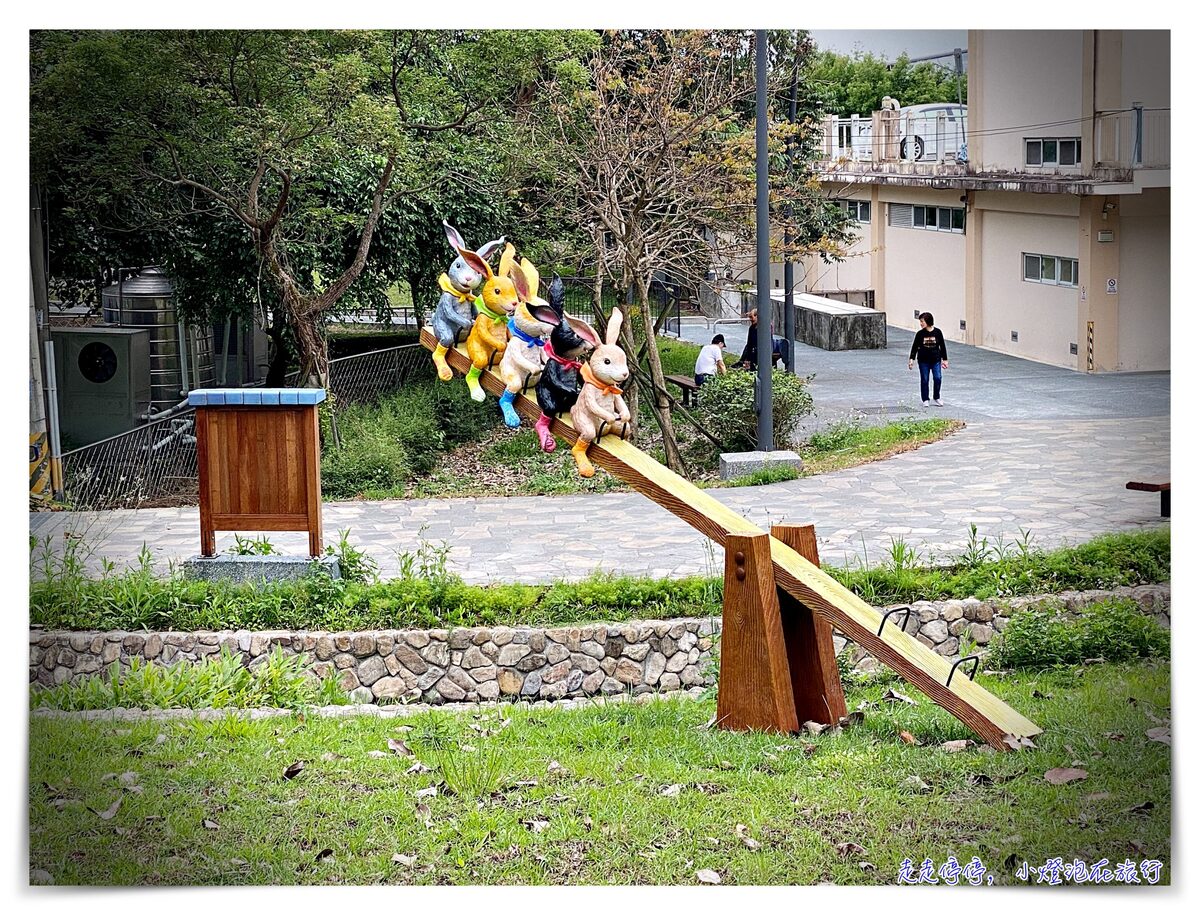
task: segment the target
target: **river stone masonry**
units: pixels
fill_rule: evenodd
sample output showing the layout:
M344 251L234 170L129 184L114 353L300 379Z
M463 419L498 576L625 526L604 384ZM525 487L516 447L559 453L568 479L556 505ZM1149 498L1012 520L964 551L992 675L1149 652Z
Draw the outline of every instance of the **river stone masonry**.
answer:
M406 701L438 704L509 699L529 701L627 693L668 692L711 685L717 673L720 617L540 628L506 627L348 632L299 631L99 632L30 630L29 679L32 685L50 687L104 673L115 663L126 669L133 658L153 663L199 662L226 649L253 670L275 650L306 657L306 669L315 677L334 675L355 703ZM940 654L959 655L965 641L984 649L1018 608L1053 599L1072 612L1110 597L1131 598L1164 626L1170 626L1170 585L1162 584L1003 600L971 599L913 603L906 631ZM850 659L861 671L879 666L859 646L849 645ZM840 653L849 643L835 635L835 647Z

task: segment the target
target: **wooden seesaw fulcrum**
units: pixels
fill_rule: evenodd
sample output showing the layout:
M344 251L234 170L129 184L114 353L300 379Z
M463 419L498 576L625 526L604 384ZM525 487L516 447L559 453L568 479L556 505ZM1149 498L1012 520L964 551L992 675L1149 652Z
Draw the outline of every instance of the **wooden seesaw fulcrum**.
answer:
M1005 737L1033 737L1042 729L972 680L956 665L912 637L818 567L815 536L811 527L775 526L769 534L622 439L609 434L588 448L591 460L725 548L724 604L717 720L719 727L796 732L805 721L833 724L847 712L832 643L832 626L859 644L999 750L1010 749ZM523 393L515 398L514 407L532 422L542 415L534 399ZM462 346L447 351L447 363L463 374L472 366ZM502 380L490 369L481 374L482 387L498 397L505 389ZM568 420L556 419L550 428L563 439L574 444L578 436ZM421 331L421 343L431 350L439 344L427 329Z

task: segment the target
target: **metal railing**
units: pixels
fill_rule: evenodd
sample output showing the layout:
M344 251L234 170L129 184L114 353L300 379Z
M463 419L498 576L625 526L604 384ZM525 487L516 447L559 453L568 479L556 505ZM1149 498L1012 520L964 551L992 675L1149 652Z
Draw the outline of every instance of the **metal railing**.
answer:
M65 499L74 510L109 510L194 504L198 497L198 478L194 408L187 408L180 413L65 453L62 457ZM417 343L330 360L328 385L335 405L370 402L413 381L433 379L434 371L427 351Z
M1100 112L1096 114L1094 139L1096 164L1102 167L1126 169L1143 168L1170 168L1170 108L1139 108Z

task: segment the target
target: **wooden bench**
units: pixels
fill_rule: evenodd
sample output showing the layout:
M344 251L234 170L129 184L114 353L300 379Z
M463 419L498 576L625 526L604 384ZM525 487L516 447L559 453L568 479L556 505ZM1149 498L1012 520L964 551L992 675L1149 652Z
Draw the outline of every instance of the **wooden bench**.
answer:
M1126 489L1131 490L1160 493L1161 498L1160 513L1161 517L1170 518L1170 482L1155 483L1131 481L1126 483Z
M699 390L699 386L692 377L680 375L670 375L665 377L666 382L679 386L682 392L682 402L685 407L691 404L693 393Z

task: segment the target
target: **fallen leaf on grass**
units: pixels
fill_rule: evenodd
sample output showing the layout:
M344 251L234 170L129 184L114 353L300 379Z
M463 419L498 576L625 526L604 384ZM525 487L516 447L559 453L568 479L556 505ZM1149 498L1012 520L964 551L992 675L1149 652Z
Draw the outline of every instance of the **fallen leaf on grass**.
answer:
M968 739L946 741L940 745L940 749L948 753L953 753L965 750L975 746L975 741Z
M1039 689L1034 689L1031 694L1033 698L1048 699L1053 698L1053 694L1043 694Z
M1127 812L1138 814L1148 814L1155 806L1153 802L1147 801L1129 808L1128 807Z
M406 774L421 774L428 773L433 771L430 767L426 766L419 761L406 770Z
M332 848L324 848L317 853L314 858L314 863L319 863L329 857L331 857L334 853Z
M1122 742L1126 739L1124 734L1119 732L1105 732L1103 736L1111 741Z
M547 772L550 773L560 772L563 771L563 766L555 760L551 760L548 764L547 768Z
M392 738L389 738L387 742L387 749L398 755L407 756L414 756L413 752L407 745L404 740Z
M408 856L397 853L393 855L391 859L393 863L399 864L403 866L412 867L417 862L417 855Z
M218 823L211 819L204 819L202 823L203 828L210 830L219 830L220 828Z
M829 725L816 722L816 721L809 720L804 722L802 726L803 730L812 735L815 736L819 735L829 729Z
M102 812L89 807L88 809L95 813L103 820L110 820L117 814L122 802L122 798L118 797L116 801L106 810Z
M530 819L521 822L530 830L537 835L549 827L549 821L541 819Z
M373 758L386 758L390 755L387 752L379 750L372 750L367 752L367 756Z
M331 751L327 751L319 758L323 761L332 761L347 758L342 755Z
M283 780L290 780L296 778L304 769L306 764L303 760L299 760L292 763L286 767L282 774Z
M425 803L420 803L416 805L415 812L427 829L432 829L433 827L430 808Z
M30 871L30 884L49 885L54 884L54 879L50 873L42 869L34 869Z
M1171 729L1168 724L1167 726L1154 728L1147 730L1146 735L1150 740L1162 743L1167 745L1171 745Z
M700 883L715 885L721 884L722 880L721 876L716 872L710 869L703 869L696 872L696 876Z
M838 728L848 727L860 724L865 720L865 714L861 711L854 711L839 719L837 723Z
M865 854L866 851L864 847L854 842L844 842L836 845L836 849L841 857L846 858L856 855Z
M678 784L673 784L661 788L658 793L663 796L668 797L675 797L679 795L682 789L682 785Z
M900 739L907 744L912 745L917 745L917 740L908 730L900 730L899 735Z
M393 729L398 733L407 733L413 731L415 727L408 725L400 725Z
M418 798L436 797L438 793L438 787L436 786L430 786L426 788L416 790L415 795Z
M1011 749L1017 750L1026 748L1035 749L1037 745L1028 737L1024 736L1018 737L1012 734L1007 734L1003 737L1002 742Z
M1060 785L1079 780L1086 779L1088 775L1087 771L1082 769L1071 767L1060 767L1051 769L1044 773L1044 777L1047 782L1056 785Z
M904 694L890 688L885 691L880 701L897 702L913 705L918 704L912 698Z
M930 786L926 783L917 775L912 775L907 778L901 783L901 787L907 788L919 792L925 792L930 790Z

